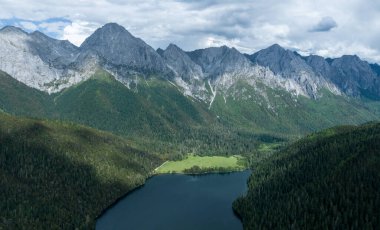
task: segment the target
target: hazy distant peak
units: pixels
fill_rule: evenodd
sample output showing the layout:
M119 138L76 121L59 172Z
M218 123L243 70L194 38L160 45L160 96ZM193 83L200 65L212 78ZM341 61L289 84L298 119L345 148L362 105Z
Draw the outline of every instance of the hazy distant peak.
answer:
M21 28L13 26L7 26L3 27L1 30L0 28L0 33L17 33L28 34L28 33L21 29Z

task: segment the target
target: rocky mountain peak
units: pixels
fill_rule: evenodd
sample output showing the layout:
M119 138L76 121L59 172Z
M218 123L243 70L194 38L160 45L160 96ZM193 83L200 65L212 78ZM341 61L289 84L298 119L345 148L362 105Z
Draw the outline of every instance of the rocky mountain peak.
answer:
M106 24L100 28L99 28L93 33L99 35L104 36L104 39L111 39L110 42L111 42L114 40L116 40L121 37L124 39L130 38L131 39L136 39L131 33L122 26L116 23L110 23Z
M343 67L347 70L359 71L361 69L369 70L370 68L370 66L368 62L362 60L356 55L343 55L342 57L334 59L334 61L330 64L333 66L339 67Z
M50 46L48 45L54 44L65 48L66 49L70 50L72 52L78 52L79 50L79 48L67 40L60 40L52 38L39 31L35 31L29 34L33 41L42 44L40 45L45 45Z
M101 29L106 30L121 31L127 31L124 27L116 23L112 22L108 23L107 23L102 26Z
M267 48L268 51L275 52L284 52L286 51L283 47L276 43L272 45Z
M261 66L268 67L274 74L293 81L301 88L304 93L312 98L317 98L320 96L319 91L322 88L326 88L335 94L339 94L339 90L323 75L329 72L329 64L317 56L307 57L303 57L297 53L283 48L277 44L275 44L267 48L259 51L249 56L251 61Z
M165 50L161 52L161 55L170 68L174 71L176 75L180 77L185 81L189 82L192 78L198 79L202 77L203 75L201 67L192 60L191 59L186 52L185 52L180 48L176 45L171 43Z
M53 39L43 33L37 30L29 34L32 36L37 38L46 39Z
M94 49L102 47L111 49L116 48L123 45L132 43L132 45L144 43L140 39L136 38L123 27L115 23L109 23L99 28L89 37L82 43L81 48L84 49Z
M320 74L318 75L326 76L328 75L331 67L330 66L329 62L324 58L320 56L316 55L311 55L305 58L305 59L308 65L310 65L316 73Z
M380 98L380 81L379 81L376 73L373 69L368 62L361 60L358 56L354 55L343 55L342 57L334 59L331 64L332 69L328 77L346 93L347 95L357 97L363 95L373 98Z
M170 53L175 53L182 56L187 56L188 58L188 55L180 48L176 45L172 43L170 43L167 48L163 51L163 55L168 55Z
M295 52L286 49L276 44L250 55L244 55L236 49L225 46L213 47L186 52L174 44L169 44L165 50L159 49L155 50L139 38L135 37L122 26L115 23L108 23L95 31L92 35L87 38L79 48L67 41L63 41L51 38L38 31L29 34L17 27L9 26L2 28L0 33L0 70L7 72L15 78L35 88L51 92L55 92L88 78L95 69L101 68L113 74L117 80L128 86L133 82L138 83L140 76L159 76L168 79L184 89L188 95L194 95L199 98L207 101L210 94L215 98L216 92L224 93L238 81L245 81L255 87L256 82L261 82L270 87L279 87L290 92L295 95L302 95L316 98L320 95L318 90L325 88L336 94L343 92L351 96L367 96L380 98L380 66L362 61L357 55L345 55L340 58L328 59L315 55L305 57ZM207 86L212 89L209 93Z
M0 28L0 33L7 34L21 34L25 35L29 34L21 29L21 28L13 26L6 26L1 29Z
M74 62L79 53L79 48L74 45L68 41L58 40L50 37L44 34L39 31L34 32L29 34L31 40L28 42L34 54L38 55L41 59L53 66L62 69Z
M92 74L92 69L74 69L72 68L80 49L67 41L62 41L55 39L49 37L40 32L27 33L16 27L4 27L0 33L0 69L6 72L19 81L24 83L30 86L50 93L59 91L64 88L68 87L85 79Z
M162 55L168 57L170 55L180 56L185 57L190 59L188 55L180 48L176 45L172 43L170 43L166 49L162 52Z
M225 72L232 72L239 71L239 69L243 69L252 65L252 64L244 55L239 52L234 48L230 48L226 46L220 47L211 47L209 48L196 50L188 53L191 59L196 63L201 66L203 71L208 75L212 77L219 75Z
M280 74L284 75L288 77L296 72L298 72L301 70L310 70L310 68L300 56L289 50L284 49L284 48L277 44L274 45L250 55L250 60L255 63L259 65L269 67L270 70L276 74Z
M171 71L167 69L166 65L160 55L151 47L142 40L133 36L123 27L115 23L108 23L94 32L91 36L86 39L80 47L82 51L91 51L96 53L107 62L104 64L109 71L116 74L124 77L128 77L130 71L142 73L162 73L167 74Z

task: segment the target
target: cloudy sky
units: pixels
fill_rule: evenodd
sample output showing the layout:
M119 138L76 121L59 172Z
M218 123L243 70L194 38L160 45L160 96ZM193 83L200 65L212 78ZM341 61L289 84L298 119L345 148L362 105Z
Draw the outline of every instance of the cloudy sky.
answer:
M133 34L142 39L155 48L164 48L170 43L174 43L186 50L223 45L232 46L245 53L251 53L276 43L304 54L316 54L328 57L336 57L345 54L355 54L371 62L380 62L380 1L376 0L261 0L110 0L91 0L57 1L41 0L37 1L23 0L0 0L0 27L7 25L19 26L28 31L39 30L53 37L60 39L66 39L79 46L83 40L97 28L108 22L115 22L121 24Z

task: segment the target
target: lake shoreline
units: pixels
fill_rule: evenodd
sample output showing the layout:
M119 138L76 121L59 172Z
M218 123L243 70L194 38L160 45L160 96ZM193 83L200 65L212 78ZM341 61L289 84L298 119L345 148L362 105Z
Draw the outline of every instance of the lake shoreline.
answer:
M103 210L101 212L95 219L95 222L110 209L114 206L121 200L132 193L141 188L145 185L147 181L158 174L154 174L154 170L155 170L160 167L164 164L166 163L164 162L155 169L152 171L150 173L145 179L143 183L142 184L135 187L128 191L123 195L119 197L113 202Z
M143 187L148 179L149 179L155 175L151 176L150 176L146 179L145 180L143 184L137 186L130 190L125 194L120 197L119 197L106 208L103 210L101 212L95 219L95 224L97 220L102 216L110 209L116 205L116 204L127 196L139 189Z
M180 172L174 172L160 173L156 173L152 176L165 175L182 175L199 176L213 174L228 174L238 172L242 172L247 170L251 170L249 168L245 168L243 169L230 170L224 171L209 171L201 172L197 173L197 172L192 173Z
M252 171L248 168L246 169L231 171L214 171L198 173L182 173L184 172L178 173L154 173L154 171L152 171L150 175L146 178L142 184L135 187L123 195L119 197L106 208L103 210L101 212L95 219L95 223L97 222L99 218L103 216L105 213L111 209L118 203L126 197L144 187L148 180L149 180L157 176L168 175L178 175L199 176L205 176L213 174L229 174L247 171ZM236 213L236 212L231 205L232 209L237 218L243 223L242 220L241 216ZM165 164L166 162L162 163Z
M173 203L169 203L167 199L172 200L173 195L168 195L175 191L174 193L174 197L183 196L188 197L188 188L182 186L194 186L194 183L201 183L197 185L206 188L206 190L198 190L198 186L195 192L191 192L192 196L197 197L198 191L202 192L209 191L210 188L217 189L207 196L213 196L214 202L219 199L219 193L215 193L215 191L225 191L221 194L230 194L229 189L235 190L247 186L247 181L252 170L246 169L248 170L231 171L227 172L209 172L198 174L172 173L168 174L153 174L148 177L142 185L136 187L117 199L97 216L96 220L96 229L101 230L105 230L119 228L123 225L123 228L132 226L132 229L151 229L153 223L159 221L155 223L161 223L162 219L160 217L151 220L153 222L147 223L143 221L146 210L152 210L159 207L159 211L162 208L169 210L173 210ZM237 192L232 200L229 201L228 204L218 201L222 208L212 207L207 213L211 214L206 219L215 217L224 218L219 215L227 215L226 218L230 221L226 223L236 226L230 229L243 229L239 227L235 228L242 225L241 217L235 212L232 205L235 199L245 194L246 190L244 188L244 194ZM205 210L201 207L204 203L202 196L193 201L201 202L198 204L191 202L185 207L191 207L190 210L194 210L198 209ZM204 215L200 217L193 216L190 222L188 221L186 226L194 225L199 227L201 222L205 220ZM137 199L149 198L154 205L152 206L145 206L141 201L137 201L135 197L141 197ZM158 186L157 181L163 181L167 182L168 181L181 181L181 184L162 184ZM160 188L158 194L167 194L160 199L161 195L155 196L148 195L151 191L157 191L156 188ZM175 212L173 216L174 220L182 220L182 214ZM227 186L228 190L218 188L218 186ZM211 223L206 221L203 226L208 226L207 223ZM168 224L166 219L162 223ZM128 200L127 206L124 200ZM169 226L173 226L170 220ZM245 179L242 182L242 175ZM225 229L224 224L221 229ZM208 204L204 207L210 207ZM126 215L125 218L120 216ZM183 181L187 181L184 185ZM129 195L133 195L129 199ZM189 201L187 197L185 201ZM219 226L217 222L215 226ZM119 207L125 207L122 209ZM157 209L154 213L157 213ZM141 213L145 213L142 216ZM232 182L232 184L227 184ZM215 215L215 213L220 213ZM155 188L154 190L150 189Z

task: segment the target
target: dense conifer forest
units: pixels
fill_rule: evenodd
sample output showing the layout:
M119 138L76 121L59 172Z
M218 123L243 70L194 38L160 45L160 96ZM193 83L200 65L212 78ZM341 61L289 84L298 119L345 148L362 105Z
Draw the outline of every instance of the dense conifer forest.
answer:
M308 136L278 152L267 159L253 166L253 172L249 181L249 190L246 196L238 199L234 204L235 211L241 216L245 229L375 229L379 227L380 221L380 124L370 123L358 127L352 126L344 126L330 129Z
M117 199L132 189L142 184L153 169L163 161L153 155L131 148L126 140L111 134L69 123L18 118L0 112L0 229L89 229L93 228L97 216Z
M216 99L215 108L210 110L206 105L185 97L182 93L169 83L156 79L147 80L146 84L138 87L138 92L127 88L104 71L100 71L88 80L56 94L47 94L26 86L0 71L0 108L0 194L0 229L38 228L59 229L92 228L97 216L116 199L141 184L159 164L166 160L178 160L190 153L201 155L244 155L253 168L248 195L234 203L234 208L243 220L245 228L265 228L270 229L291 226L295 228L331 228L343 226L350 228L378 226L379 214L379 185L379 124L368 124L360 127L348 126L330 129L307 137L285 148L283 143L298 138L306 132L340 123L353 123L375 119L373 115L360 119L343 114L349 120L340 120L330 113L330 109L342 107L347 102L327 98L323 108L312 104L312 113L302 114L315 124L305 129L290 132L284 129L267 132L246 124L245 120L226 119L234 114L241 114L240 110L229 110L226 114L219 110L221 99ZM247 106L260 124L272 125L253 107ZM300 119L292 116L294 109L284 113L292 122L283 122L291 127L293 121L298 123ZM329 122L325 123L315 117L320 111ZM198 173L203 171L194 166L187 173ZM39 119L14 117L16 116L34 117ZM353 110L346 113L360 114ZM88 128L77 124L87 125L94 128Z
M133 147L152 153L156 153L171 159L175 159L189 153L196 153L200 155L222 155L245 154L252 152L262 143L283 142L289 138L284 135L269 134L262 132L255 132L237 127L233 124L228 124L208 109L206 104L191 100L183 95L177 88L165 81L154 79L148 79L136 89L129 89L119 82L111 75L104 71L99 71L89 79L59 93L48 94L29 87L17 81L7 74L0 70L0 108L5 112L18 116L23 116L47 119L61 120L78 123L98 129L111 132L129 139Z

